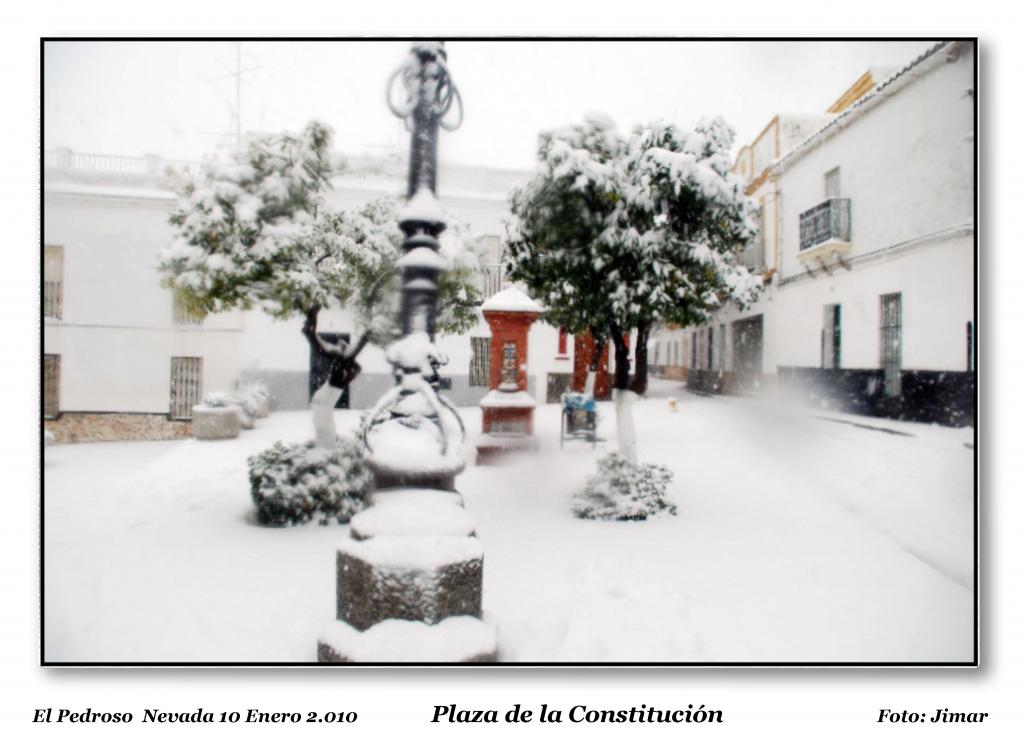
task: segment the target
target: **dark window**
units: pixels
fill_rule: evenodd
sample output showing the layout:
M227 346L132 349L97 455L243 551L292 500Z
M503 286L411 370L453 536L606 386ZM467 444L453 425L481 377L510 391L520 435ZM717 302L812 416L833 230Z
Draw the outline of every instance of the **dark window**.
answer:
M901 307L901 293L889 293L881 296L880 340L881 344L881 366L884 372L885 395L890 396L898 396L901 392L901 330L902 326Z
M966 345L967 349L966 354L966 370L971 371L975 369L975 356L974 352L975 348L973 322L967 322L966 327Z
M472 355L470 361L469 386L489 386L491 338L471 337Z
M821 367L828 369L837 369L841 367L841 308L839 304L826 304L823 309L823 321L821 351Z
M60 355L52 354L43 354L43 418L56 418L60 413L59 401L60 379Z
M171 357L170 407L170 418L175 419L192 419L192 407L200 402L202 393L202 359L197 357Z

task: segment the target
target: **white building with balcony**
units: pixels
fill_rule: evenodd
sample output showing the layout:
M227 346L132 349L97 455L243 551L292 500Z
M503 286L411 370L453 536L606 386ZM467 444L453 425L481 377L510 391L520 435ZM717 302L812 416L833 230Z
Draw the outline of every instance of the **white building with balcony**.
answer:
M705 391L781 390L813 397L818 404L863 413L964 425L973 419L975 342L975 179L975 50L972 42L939 43L901 69L887 73L872 69L840 97L825 116L786 126L786 116L776 117L754 144L741 150L734 170L748 178L748 192L761 209L761 237L743 256L765 274L766 288L759 303L744 313L727 304L700 327L660 332L658 371L686 380L689 388ZM757 154L767 138L769 152Z

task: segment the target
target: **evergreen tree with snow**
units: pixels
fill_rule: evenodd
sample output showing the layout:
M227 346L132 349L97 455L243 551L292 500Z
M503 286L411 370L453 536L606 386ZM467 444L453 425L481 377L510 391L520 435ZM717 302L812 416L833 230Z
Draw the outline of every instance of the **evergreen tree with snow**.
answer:
M398 264L404 239L397 225L397 202L386 198L350 211L332 210L326 198L332 176L340 172L343 165L331 153L332 132L326 125L313 121L301 133L254 136L227 161L208 161L199 174L188 180L169 220L178 234L161 255L159 266L165 284L175 290L189 309L198 314L258 308L275 318L303 317L303 332L314 349L332 359L331 374L312 399L318 445L329 448L337 442L332 409L341 393L359 373L357 357L367 343L385 345L397 336ZM448 266L439 285L437 328L441 332L464 332L476 322L475 304L480 294L474 283L480 267L464 228L455 223L440 244ZM354 308L362 334L350 344L329 344L316 334L317 319L321 309Z
M620 453L635 462L636 451L631 404L647 387L647 341L651 328L659 321L688 325L702 322L727 298L746 306L759 293L761 282L737 261L738 252L755 234L752 204L744 193L743 180L729 172L729 154L734 132L721 118L703 120L690 131L660 121L635 128L629 136L620 136L609 119L590 115L584 123L542 134L539 150L540 171L526 186L513 192L508 237L508 275L524 283L545 304L547 321L576 333L591 331L600 347L607 338L614 346L615 366L614 384ZM631 375L628 337L636 331L636 366Z

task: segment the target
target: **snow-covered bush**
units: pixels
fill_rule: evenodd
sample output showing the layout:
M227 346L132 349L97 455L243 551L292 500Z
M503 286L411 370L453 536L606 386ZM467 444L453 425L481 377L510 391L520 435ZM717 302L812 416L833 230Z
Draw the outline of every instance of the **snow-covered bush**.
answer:
M278 526L304 524L317 517L322 525L333 519L340 523L347 522L353 515L365 507L365 498L374 480L364 462L361 448L353 440L339 439L337 446L331 449L317 447L314 442L284 444L280 442L248 459L251 493L260 523Z
M269 412L269 406L270 392L268 387L264 382L256 380L250 380L239 383L238 392L240 398L247 401L251 400L253 408L253 416L259 418L266 417Z
M259 416L260 404L257 398L254 394L241 392L234 395L233 399L236 404L242 409L244 420L249 422L251 427L255 419Z
M635 463L615 452L598 461L598 472L588 480L583 490L575 495L573 501L573 511L579 518L611 520L643 520L650 516L663 512L676 513L676 506L665 497L666 489L673 477L672 472L666 467L660 465Z

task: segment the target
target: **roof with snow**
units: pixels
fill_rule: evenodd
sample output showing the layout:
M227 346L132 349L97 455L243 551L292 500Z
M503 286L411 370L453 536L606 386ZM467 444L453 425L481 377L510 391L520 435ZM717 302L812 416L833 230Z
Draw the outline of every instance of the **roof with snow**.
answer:
M497 293L482 304L482 311L527 312L543 313L543 307L532 299L525 293L514 287L509 287Z

